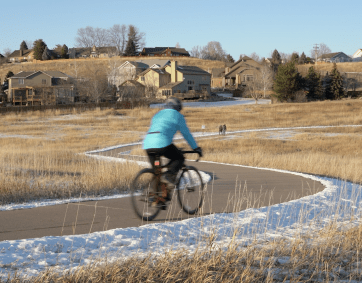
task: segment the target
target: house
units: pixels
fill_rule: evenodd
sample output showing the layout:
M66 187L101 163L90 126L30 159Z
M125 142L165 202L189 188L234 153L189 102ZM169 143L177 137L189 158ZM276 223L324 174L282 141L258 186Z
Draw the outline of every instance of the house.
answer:
M162 56L166 57L177 56L183 56L190 57L190 53L183 48L171 47L155 47L153 48L143 48L143 49L140 54L140 56Z
M228 87L232 86L233 87L246 86L248 82L254 80L255 72L259 72L261 65L257 62L248 56L244 56L230 66L226 66L224 70L219 69L212 69L212 81L211 87Z
M165 68L148 68L148 69L141 73L137 76L136 81L145 86L147 95L152 97L155 96L159 88L167 84L171 81L171 74L166 71Z
M11 62L19 62L32 61L34 57L33 56L34 53L32 49L25 49L27 50L19 49L21 50L16 50L11 53L8 57L8 60Z
M127 61L125 62L117 68L112 71L108 76L108 81L109 85L115 85L119 91L119 86L124 82L128 80L133 80L141 73L150 68L152 69L157 68L162 68L168 64L170 64L170 60L153 59L147 60Z
M74 86L72 83L71 77L59 71L40 71L26 72L22 71L9 78L9 87L7 100L13 104L11 105L38 105L61 104L74 103Z
M352 60L349 56L342 52L336 52L334 53L330 53L324 54L320 56L317 58L317 62L326 62L330 63L347 62L351 62Z
M352 60L355 61L362 61L362 49L358 49L352 56Z
M73 48L69 48L68 53L70 59L83 58L110 58L119 54L117 47L111 47L113 46L107 47L98 47L94 46L92 47Z
M5 57L1 54L0 53L0 58L4 58Z
M135 81L145 86L146 96L166 97L175 95L181 98L189 98L197 96L196 93L201 93L205 96L210 95L211 79L211 74L195 66L178 66L177 61L171 61L171 63L166 65L162 68L149 68L136 77ZM122 84L120 88L122 92Z
M195 92L203 93L206 95L210 95L211 89L211 74L198 67L194 66L178 66L177 61L171 61L171 65L164 66L165 71L170 74L170 82L160 87L157 94L159 96L171 96L175 95L181 98L186 98L190 93L193 97Z
M143 97L145 93L145 85L142 84L135 80L129 80L124 82L119 86L120 90L119 92L119 96L118 100L120 101L123 101L123 99L132 98Z

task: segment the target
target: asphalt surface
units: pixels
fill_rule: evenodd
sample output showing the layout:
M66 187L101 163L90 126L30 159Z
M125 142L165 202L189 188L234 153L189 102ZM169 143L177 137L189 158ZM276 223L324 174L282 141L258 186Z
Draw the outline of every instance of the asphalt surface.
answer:
M117 228L137 227L146 223L137 218L131 206L130 198L125 198L97 201L90 201L35 208L0 212L0 241L50 236L81 234ZM212 181L207 184L207 188L204 205L201 211L201 215L224 212L229 213L243 210L251 207L255 208L279 203L295 199L321 191L325 188L321 183L295 175L265 170L261 170L229 165L225 165L203 162L191 162L187 161L186 164L192 165L212 176ZM184 213L177 202L177 198L173 197L166 211L162 211L152 223L175 221L199 216L190 216ZM131 148L123 148L100 153L103 155L116 157L125 156L121 152Z

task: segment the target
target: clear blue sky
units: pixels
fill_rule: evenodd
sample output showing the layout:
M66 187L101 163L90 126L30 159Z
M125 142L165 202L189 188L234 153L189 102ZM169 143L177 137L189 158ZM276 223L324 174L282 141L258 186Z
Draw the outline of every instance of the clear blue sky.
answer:
M50 49L57 44L65 44L69 47L74 47L77 30L87 26L108 28L115 24L133 24L146 34L146 47L165 46L175 46L177 42L184 48L190 51L196 45L204 46L210 41L219 41L225 51L237 59L240 54L250 54L255 51L260 57L268 57L274 49L285 53L304 52L308 55L314 44L323 42L328 45L333 52L342 51L350 55L362 47L362 0L335 1L313 0L300 1L288 0L254 0L250 1L234 0L184 0L180 1L164 0L151 1L147 0L112 0L94 1L75 0L49 1L40 0L32 1L18 0L14 1L2 1L0 21L0 54L6 47L16 51L23 40L43 39Z

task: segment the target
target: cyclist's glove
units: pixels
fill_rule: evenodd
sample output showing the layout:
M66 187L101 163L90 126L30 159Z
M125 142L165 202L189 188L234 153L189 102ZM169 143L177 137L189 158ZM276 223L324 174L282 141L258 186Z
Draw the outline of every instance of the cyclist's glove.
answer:
M202 151L203 150L199 147L198 147L193 150L201 157L203 156Z

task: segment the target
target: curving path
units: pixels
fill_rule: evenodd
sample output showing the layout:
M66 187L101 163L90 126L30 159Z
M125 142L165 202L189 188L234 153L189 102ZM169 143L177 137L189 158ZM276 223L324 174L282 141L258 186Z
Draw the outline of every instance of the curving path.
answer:
M131 206L129 198L82 202L35 208L0 212L0 241L50 236L81 234L117 228L136 227L147 223L136 218ZM195 163L187 161L186 163L191 164L214 177L208 185L202 214L217 213L239 211L251 207L258 207L271 205L295 199L318 192L324 189L323 184L296 175L265 170L261 170L236 166L202 162ZM176 221L189 218L187 214L183 213L177 202L177 198L173 198L167 210L161 212L153 223L168 221ZM120 157L120 153L130 149L125 147L100 153L104 156Z

